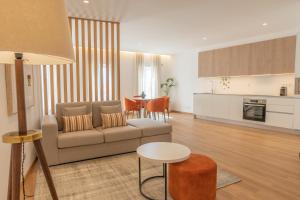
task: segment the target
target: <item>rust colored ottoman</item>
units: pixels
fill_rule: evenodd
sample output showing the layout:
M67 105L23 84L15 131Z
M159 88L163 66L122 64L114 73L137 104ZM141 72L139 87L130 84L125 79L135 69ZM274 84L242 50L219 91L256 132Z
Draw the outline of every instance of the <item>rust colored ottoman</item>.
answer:
M169 192L174 200L215 200L216 196L216 186L217 170L217 166L215 162L207 156L196 154L191 154L190 158L187 160L179 163L169 164Z

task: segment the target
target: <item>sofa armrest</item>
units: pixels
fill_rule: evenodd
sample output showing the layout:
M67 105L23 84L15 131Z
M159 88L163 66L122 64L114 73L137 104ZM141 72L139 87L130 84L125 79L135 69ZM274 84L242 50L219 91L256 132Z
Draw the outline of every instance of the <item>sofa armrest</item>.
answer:
M42 143L43 149L49 166L50 165L54 165L58 163L58 144L57 140L58 134L58 124L55 116L51 115L49 115L43 117L41 128L42 126L42 135L43 133Z

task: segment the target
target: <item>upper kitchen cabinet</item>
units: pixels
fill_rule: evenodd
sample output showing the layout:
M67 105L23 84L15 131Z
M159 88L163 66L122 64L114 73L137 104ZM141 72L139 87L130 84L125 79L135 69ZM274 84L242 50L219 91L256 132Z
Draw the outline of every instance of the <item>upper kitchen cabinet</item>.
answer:
M249 43L250 49L250 56L249 71L249 75L256 75L267 74L271 74L272 52L272 45L270 41L264 41L266 42L261 42L250 44Z
M213 52L213 59L214 57L213 64L213 69L215 76L228 76L229 74L229 69L231 65L231 52L232 54L231 48L224 48L222 49L218 49Z
M213 61L214 61L213 57L214 53L213 51L208 51L206 52L202 52L198 57L198 77L211 77L215 76Z
M229 76L252 75L272 74L295 73L296 40L296 35L288 37L248 44L226 48L218 49L199 53L198 62L199 66L198 76L201 77Z
M292 37L288 37L279 39L271 40L272 46L272 54L271 67L272 65L271 72L273 74L290 73L294 73L295 71L295 66L296 46L296 36L290 36Z
M236 46L231 48L231 61L229 69L229 75L234 76L243 75L247 75L249 74L250 64L250 49L251 51L250 45L239 45L241 46Z

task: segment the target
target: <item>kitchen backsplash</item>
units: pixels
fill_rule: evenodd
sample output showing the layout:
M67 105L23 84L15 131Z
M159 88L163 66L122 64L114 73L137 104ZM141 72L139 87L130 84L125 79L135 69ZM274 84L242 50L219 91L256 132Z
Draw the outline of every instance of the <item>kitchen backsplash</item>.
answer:
M199 87L196 87L197 92L210 92L214 91L214 93L227 94L246 94L267 95L271 95L280 96L280 88L283 86L287 87L288 92L288 96L294 95L295 83L295 74L283 74L281 75L273 75L251 76L229 77L200 78L198 81Z

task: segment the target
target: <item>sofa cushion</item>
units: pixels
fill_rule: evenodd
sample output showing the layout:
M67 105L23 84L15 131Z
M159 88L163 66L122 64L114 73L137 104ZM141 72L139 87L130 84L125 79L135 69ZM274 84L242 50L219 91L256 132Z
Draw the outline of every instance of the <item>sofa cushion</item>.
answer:
M58 129L60 132L63 128L62 119L62 117L64 114L70 116L70 115L74 115L74 113L77 109L78 113L78 115L88 114L92 112L92 106L90 102L79 102L75 103L60 103L56 105L56 116L58 124ZM82 106L86 106L86 112L84 113L83 114ZM75 108L73 109L69 110L71 109L69 108Z
M122 101L100 101L96 102L93 102L92 105L92 109L93 127L98 127L102 126L101 111L101 107L104 106L117 106L115 107L111 107L112 111L111 113L113 113L117 111L117 109L119 113L120 112L122 111L121 102ZM109 113L109 111L107 111L111 108L103 108L105 109L105 113Z
M85 105L81 106L71 107L64 107L62 111L62 116L73 116L82 115L86 114L87 106Z
M145 118L143 119L133 119L127 120L127 124L141 129L142 131L142 136L145 137L149 136L160 135L170 133L172 132L172 126L169 124L165 123L150 119Z
M63 131L64 133L71 132L87 130L89 130L93 129L92 122L92 116L90 113L89 115L85 115L67 116L62 116L63 127Z
M62 132L58 134L58 148L63 148L80 146L97 144L104 143L104 140L103 133L100 131L94 129L92 130L79 131L75 132L63 133Z
M140 138L142 134L141 135L141 130L135 127L131 126L125 126L121 127L117 127L105 129L100 128L100 127L96 129L102 131L104 135L104 138L105 142L114 142L118 141L127 140L131 139Z
M119 105L109 106L100 106L100 112L103 114L107 114L118 113L122 112L122 109L121 104L117 104Z
M127 126L127 120L125 114L126 113L119 112L121 113L117 113L105 114L101 113L102 123L102 127L103 129L117 127Z

